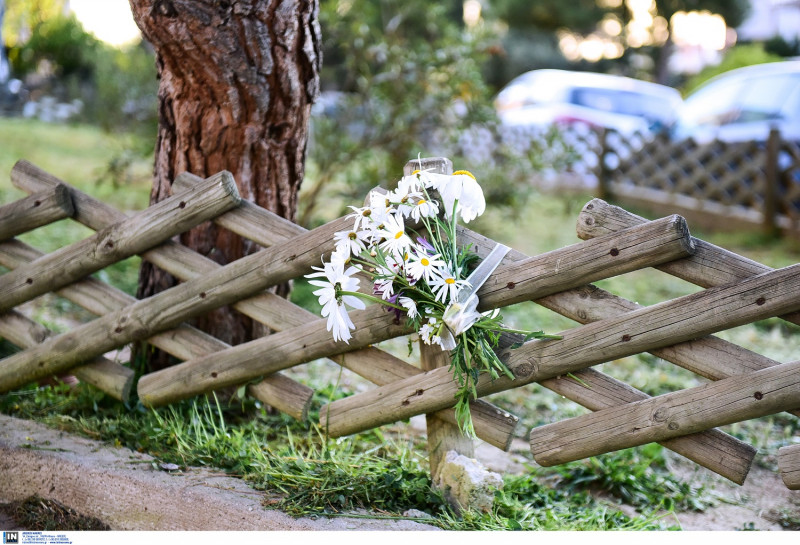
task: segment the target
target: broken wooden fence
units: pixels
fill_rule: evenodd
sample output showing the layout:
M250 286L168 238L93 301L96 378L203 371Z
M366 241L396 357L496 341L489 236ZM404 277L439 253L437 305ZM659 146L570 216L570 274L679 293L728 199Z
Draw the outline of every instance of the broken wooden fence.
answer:
M265 289L308 273L331 248L334 233L350 228L351 222L343 217L310 232L240 198L230 174L223 172L204 180L185 174L174 180L174 196L130 217L69 186L23 160L12 169L11 182L33 196L0 207L0 264L10 270L0 277L0 335L24 349L0 361L0 393L66 371L122 400L134 386L141 403L154 407L226 387L248 383L249 394L297 418L306 418L312 391L279 371L320 358L329 358L377 385L373 390L332 402L320 410L321 424L331 436L348 435L420 414L429 414L429 447L433 456L443 457L443 448L470 449L455 433L454 396L457 388L447 368L447 356L424 349L422 370L372 345L412 332L377 305L350 314L357 327L349 344L333 341L324 320ZM531 433L531 449L538 463L551 465L654 441L741 485L749 470L756 449L714 427L779 412L800 410L800 362L779 363L710 335L715 332L776 315L800 325L800 265L774 270L692 237L680 215L648 221L597 199L586 204L578 221L579 243L533 257L512 250L479 292L482 311L531 300L583 324L562 333L559 340L535 340L500 355L515 377L478 380L479 397L536 382L596 412L536 428ZM590 367L597 364L646 351L716 382L653 398ZM590 285L595 281L651 266L707 289L645 308ZM180 285L140 301L88 275L136 253L183 281ZM208 219L265 247L224 267L169 239L174 235ZM269 327L275 333L233 347L186 324L187 320L227 304ZM94 313L98 318L57 336L13 309L22 303L51 291ZM94 236L46 255L10 237L67 216L98 232ZM133 370L103 357L109 350L144 340L184 361L178 365L145 375L133 386ZM501 449L508 449L519 419L480 398L471 404L477 437ZM800 486L800 453L788 446L780 453L781 473L789 488ZM462 227L459 237L483 258L496 242ZM445 173L451 168L448 161L428 161Z

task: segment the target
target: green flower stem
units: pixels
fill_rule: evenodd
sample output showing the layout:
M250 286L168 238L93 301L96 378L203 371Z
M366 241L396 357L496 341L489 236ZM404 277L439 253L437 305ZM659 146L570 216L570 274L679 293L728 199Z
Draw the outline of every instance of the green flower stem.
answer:
M359 292L355 292L342 290L338 290L336 294L337 297L346 296L344 295L354 296L362 299L368 301L391 307L396 309L406 311L405 307L398 305L377 297Z

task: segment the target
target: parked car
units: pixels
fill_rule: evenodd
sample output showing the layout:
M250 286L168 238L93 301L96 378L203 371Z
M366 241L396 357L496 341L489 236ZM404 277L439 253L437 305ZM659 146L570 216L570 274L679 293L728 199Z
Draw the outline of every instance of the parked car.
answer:
M729 142L754 140L761 141L766 140L772 127L778 128L785 139L800 141L800 61L786 61L751 66L729 71L709 80L686 98L680 117L672 132L674 139L692 138L700 144L716 139Z
M670 126L675 122L682 103L681 95L677 90L670 87L626 77L605 74L547 69L526 72L513 80L496 96L495 107L502 124L509 126L548 126L554 124L570 125L581 124L612 129L626 135L638 132L656 131Z

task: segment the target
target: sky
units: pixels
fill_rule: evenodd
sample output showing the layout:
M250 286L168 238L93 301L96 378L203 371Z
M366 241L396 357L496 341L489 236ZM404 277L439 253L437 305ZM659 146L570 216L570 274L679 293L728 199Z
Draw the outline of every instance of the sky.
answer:
M138 28L133 20L128 0L69 0L70 7L87 32L93 33L97 38L112 45L118 46L127 44L139 38L140 34Z

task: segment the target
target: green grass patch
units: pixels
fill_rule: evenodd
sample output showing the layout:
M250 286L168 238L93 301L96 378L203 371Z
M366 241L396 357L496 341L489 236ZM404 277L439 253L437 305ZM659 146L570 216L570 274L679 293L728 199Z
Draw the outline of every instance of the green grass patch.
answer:
M534 472L523 476L506 476L503 490L497 492L494 510L488 513L468 511L458 516L449 508L439 492L432 488L425 453L414 440L397 433L374 431L349 438L329 439L317 426L272 413L251 400L236 400L224 404L214 398L199 398L156 410L146 410L137 404L124 408L91 388L83 386L72 389L61 385L38 388L30 387L0 397L0 410L15 416L39 420L57 428L153 455L157 464L168 463L181 467L204 466L220 469L246 480L255 488L266 492L265 508L279 508L294 516L339 516L362 508L380 518L404 518L406 510L415 509L429 516L415 519L450 530L554 530L669 529L664 514L649 511L633 519L606 501L596 500L590 493L545 485ZM319 393L314 406L330 400L330 392Z

